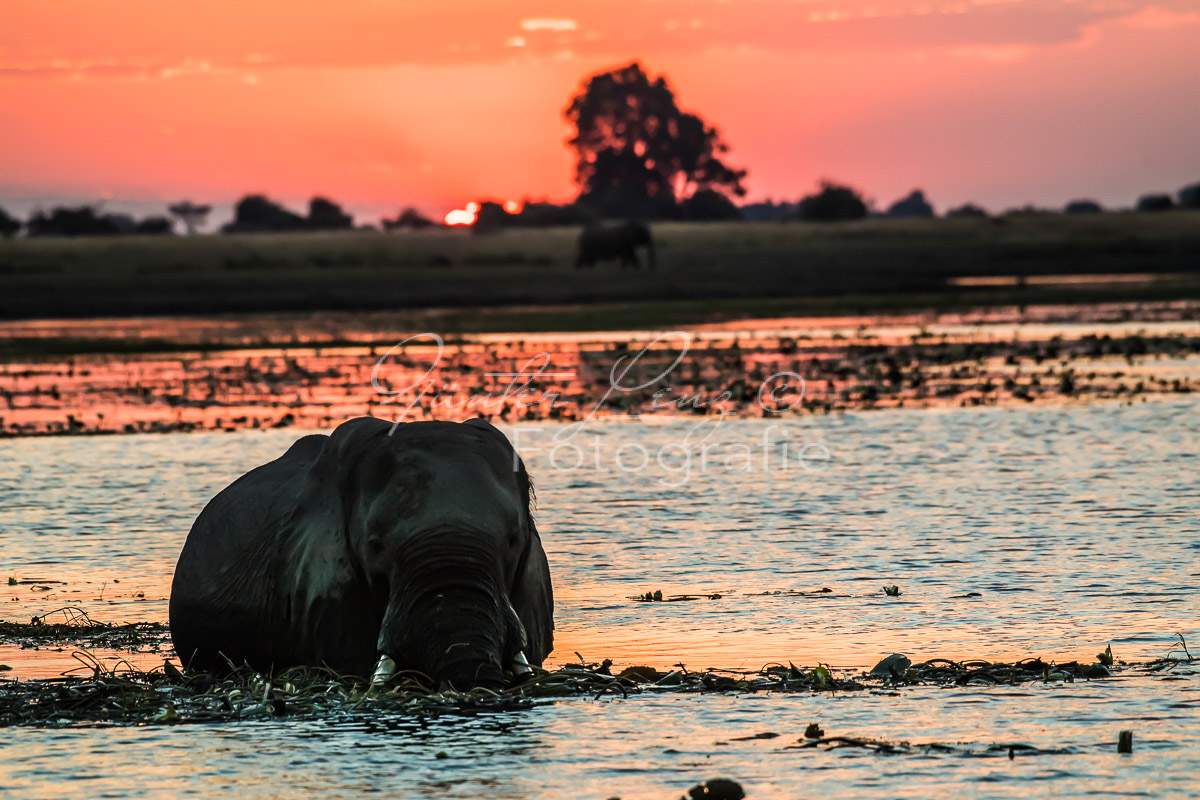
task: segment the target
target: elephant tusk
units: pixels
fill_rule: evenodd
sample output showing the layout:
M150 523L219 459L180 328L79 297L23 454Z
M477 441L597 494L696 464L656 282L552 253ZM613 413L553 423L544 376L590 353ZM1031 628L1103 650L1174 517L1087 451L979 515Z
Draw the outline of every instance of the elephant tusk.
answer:
M374 686L386 683L396 672L396 664L392 658L386 654L380 656L371 679L371 685Z
M518 651L513 660L513 671L516 676L521 676L531 675L533 671L523 651Z

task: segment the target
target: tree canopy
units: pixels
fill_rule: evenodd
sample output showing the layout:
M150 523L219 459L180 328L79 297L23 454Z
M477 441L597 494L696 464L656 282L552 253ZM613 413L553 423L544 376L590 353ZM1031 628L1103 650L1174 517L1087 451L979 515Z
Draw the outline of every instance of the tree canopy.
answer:
M722 159L728 148L715 128L705 123L699 116L680 110L664 77L651 79L636 61L624 67L590 77L563 113L576 130L569 143L576 153L575 181L580 189L579 201L606 213L654 216L670 215L681 202L704 190L743 197L746 170L729 167Z

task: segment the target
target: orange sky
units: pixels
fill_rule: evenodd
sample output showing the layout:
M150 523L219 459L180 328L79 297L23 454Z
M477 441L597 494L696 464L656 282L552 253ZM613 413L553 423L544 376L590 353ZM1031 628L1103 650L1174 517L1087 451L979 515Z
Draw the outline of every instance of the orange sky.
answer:
M246 192L263 192L298 207L316 192L328 195L367 219L413 203L434 214L472 198L571 197L571 156L561 112L585 75L635 59L671 81L681 105L716 125L732 147L728 160L749 169L750 198L796 198L825 176L850 183L884 206L914 187L923 187L939 211L968 200L999 209L1029 202L1057 206L1078 196L1127 207L1144 191L1170 191L1200 178L1200 2L1189 0L614 0L603 3L478 0L370 0L262 2L255 0L0 0L0 204L22 213L40 204L109 198L109 207L151 211L183 196L227 205Z

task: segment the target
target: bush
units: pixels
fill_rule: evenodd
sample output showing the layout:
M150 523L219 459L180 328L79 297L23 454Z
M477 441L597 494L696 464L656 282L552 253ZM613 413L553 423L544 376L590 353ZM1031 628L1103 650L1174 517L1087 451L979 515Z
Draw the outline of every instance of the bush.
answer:
M304 218L261 195L248 195L239 200L235 207L235 219L222 228L222 233L246 233L292 231L304 230L309 226Z
M1200 183L1196 183L1185 187L1180 190L1178 195L1179 199L1179 208L1200 209Z
M796 217L798 210L797 203L781 202L777 203L771 200L761 202L742 205L741 210L744 219L748 221L778 221Z
M823 180L821 191L817 194L804 197L799 204L797 216L802 220L813 221L835 221L861 219L867 216L867 205L854 189Z
M705 189L697 192L680 204L680 215L682 219L700 221L739 220L743 219L742 211L725 195L712 189Z
M946 217L951 218L984 218L988 217L987 211L980 207L969 202L958 207L951 209L946 212Z
M511 217L510 224L523 227L543 227L577 225L585 225L595 221L596 215L586 208L575 202L561 205L542 201L527 201L519 213Z
M10 238L16 235L23 226L20 220L8 214L6 210L0 207L0 237L5 238Z
M162 216L150 216L136 223L133 233L141 235L172 235L174 232L173 224L170 219Z
M307 221L309 228L315 230L353 230L354 224L352 216L344 212L339 205L323 197L314 197L310 202L309 211Z
M888 208L886 215L890 217L903 218L933 218L934 210L925 197L922 191L918 189L911 192L908 196L897 201Z
M1169 210L1174 208L1174 203L1169 195L1163 194L1147 194L1138 199L1136 208L1140 212L1156 212Z
M95 236L116 235L121 232L118 218L112 215L100 216L94 207L88 206L78 207L57 207L48 214L41 211L36 212L27 224L28 236Z
M1100 213L1104 210L1099 203L1091 200L1073 200L1067 204L1064 210L1065 214L1093 214Z
M412 207L407 207L393 220L383 219L382 224L385 230L419 230L433 227L438 224L421 214L418 210Z

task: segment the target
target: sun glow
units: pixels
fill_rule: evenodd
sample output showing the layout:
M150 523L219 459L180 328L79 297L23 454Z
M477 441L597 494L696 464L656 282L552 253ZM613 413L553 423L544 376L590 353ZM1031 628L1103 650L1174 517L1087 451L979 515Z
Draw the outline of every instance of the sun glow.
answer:
M444 221L447 226L468 226L473 224L476 220L480 206L475 202L469 202L464 209L454 209L448 212L444 217Z

